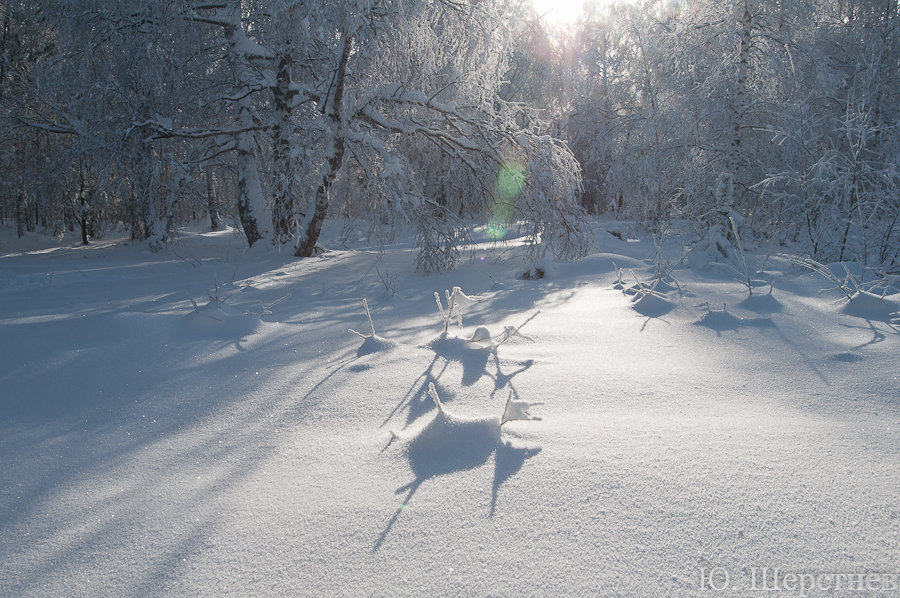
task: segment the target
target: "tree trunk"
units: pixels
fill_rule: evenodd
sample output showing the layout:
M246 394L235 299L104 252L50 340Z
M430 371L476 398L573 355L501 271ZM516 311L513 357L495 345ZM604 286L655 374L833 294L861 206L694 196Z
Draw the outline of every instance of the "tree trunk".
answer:
M80 179L79 197L80 201L76 215L76 219L78 222L81 229L82 243L84 245L89 245L87 217L89 210L89 205L87 199L87 194L85 186L84 174L82 165L79 173Z
M168 243L174 236L176 227L175 222L175 215L176 204L178 200L178 193L176 189L164 188L165 202L164 201L165 211L165 221L162 241Z
M286 54L280 58L277 66L276 83L273 94L276 116L273 127L274 145L273 149L274 155L275 180L273 198L273 224L274 228L273 243L279 246L290 242L293 237L296 208L294 179L295 175L294 161L291 152L291 139L292 135L291 116L293 102L297 92L291 86L291 76L292 58L290 54Z
M36 193L32 193L32 200L30 208L28 211L28 217L26 220L28 232L35 232L37 227L39 215L38 203L37 200Z
M17 192L16 199L16 210L17 232L18 237L21 238L25 236L25 207L24 194L21 190Z
M207 203L207 207L210 219L211 231L218 231L221 227L218 211L218 203L216 193L214 186L214 182L211 168L207 166L206 171Z
M250 92L244 92L236 103L238 120L243 131L235 135L237 156L238 192L237 205L239 218L249 246L270 234L270 226L265 223L266 202L260 180L255 152L256 143L252 131L256 126ZM227 30L229 47L228 56L239 87L256 78L242 47L248 40L241 21L241 2L234 2L231 7L232 12Z
M335 76L334 92L329 107L326 103L326 110L331 121L334 133L329 154L327 171L323 173L317 189L313 209L306 217L302 226L295 253L296 257L307 257L312 256L328 211L330 189L342 165L345 148L345 141L341 119L341 110L347 66L352 47L352 39L345 36L341 55Z
M262 193L261 185L259 180L252 139L248 133L239 133L237 141L238 193L237 204L239 218L249 246L250 246L263 237L257 215L256 205ZM239 108L239 113L244 113L251 118L249 106Z

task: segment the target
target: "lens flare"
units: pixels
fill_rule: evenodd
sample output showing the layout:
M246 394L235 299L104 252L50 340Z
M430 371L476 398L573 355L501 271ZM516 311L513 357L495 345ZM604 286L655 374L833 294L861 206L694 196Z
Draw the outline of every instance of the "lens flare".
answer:
M500 169L497 179L497 186L499 194L503 199L513 199L519 195L525 184L525 169L521 164L513 163L505 163Z
M523 165L513 162L507 162L501 166L495 183L496 193L496 199L491 208L491 218L486 228L487 234L496 241L505 238L507 231L506 226L513 216L515 208L515 202L525 185L525 169Z

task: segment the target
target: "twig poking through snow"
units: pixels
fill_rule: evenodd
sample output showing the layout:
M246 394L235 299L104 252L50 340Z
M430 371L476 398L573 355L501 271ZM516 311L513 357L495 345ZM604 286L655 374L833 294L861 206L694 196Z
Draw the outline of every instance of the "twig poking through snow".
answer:
M434 384L431 382L429 382L428 395L433 399L438 410L441 414L445 414L443 406L437 393Z
M462 292L460 287L454 286L452 292L445 289L445 293L447 305L445 310L438 292L434 292L435 299L444 323L444 332L447 333L455 311L458 319L459 328L462 329L462 319L461 315L463 307L468 307L474 304L476 300L466 295Z
M373 337L377 335L375 331L373 322L366 298L364 298L363 301L364 306L368 321L370 325L371 333Z
M364 339L369 338L375 338L376 334L373 322L366 298L364 298L363 303L366 314L371 331L371 335L365 335L353 329L350 329L347 331Z
M438 292L434 292L434 296L442 318L444 322L444 330L445 334L448 331L450 319L445 313L440 296Z
M542 312L538 310L519 326L514 328L510 327L506 327L504 330L502 339L494 345L494 348L498 347L514 336L521 336L533 342L534 340L519 334L520 329L522 328Z
M500 425L501 426L510 421L522 420L523 421L536 421L542 418L533 416L529 412L530 407L535 406L543 405L543 402L536 402L532 403L527 401L517 401L512 399L513 395L511 388L508 397Z
M260 312L257 314L261 317L263 315L272 315L270 309L275 306L279 304L289 298L291 295L290 293L270 303L266 304L261 304Z

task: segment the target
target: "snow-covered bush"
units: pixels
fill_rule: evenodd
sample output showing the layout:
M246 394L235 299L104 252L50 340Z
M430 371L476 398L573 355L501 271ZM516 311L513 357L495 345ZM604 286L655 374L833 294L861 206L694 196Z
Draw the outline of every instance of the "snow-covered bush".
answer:
M454 286L452 292L445 289L446 307L445 307L438 292L434 292L434 296L444 325L443 335L447 334L454 315L456 316L460 330L462 329L462 310L474 304L476 300L466 295L462 291L460 287Z
M363 304L365 312L370 329L370 334L363 334L351 328L347 331L363 339L363 343L357 352L358 356L388 350L394 347L394 343L387 339L380 337L376 333L367 300L364 297Z
M460 248L467 236L466 230L457 220L444 209L429 202L425 202L416 212L416 233L415 240L419 251L416 257L416 270L423 273L436 273L450 270L458 263L460 255Z

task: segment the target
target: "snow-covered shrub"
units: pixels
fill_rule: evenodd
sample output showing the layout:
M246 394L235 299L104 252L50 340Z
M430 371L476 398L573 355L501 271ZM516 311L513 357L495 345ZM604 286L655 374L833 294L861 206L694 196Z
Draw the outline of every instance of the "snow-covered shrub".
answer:
M358 356L378 352L389 350L395 346L393 342L377 335L374 326L367 300L364 297L363 304L370 330L370 334L364 334L352 329L348 329L349 332L363 339L363 343L358 351Z
M873 287L877 285L877 282L867 284L863 284L858 276L854 274L851 267L845 262L838 263L843 270L843 275L839 275L829 266L809 257L799 257L794 259L795 263L814 271L835 284L833 288L839 290L845 295L847 299L851 299L858 293L862 291L869 291Z
M416 258L416 270L423 273L436 273L450 270L458 263L460 255L460 247L467 238L465 227L454 217L442 208L429 202L424 202L415 212L416 242L419 252Z
M489 329L483 326L477 327L472 336L465 341L471 345L482 347L487 345L492 351L515 336L534 343L534 339L525 335L520 332L521 329L538 315L541 311L537 311L531 316L518 326L505 326L502 331L495 335L491 333Z
M451 323L455 314L457 318L459 327L462 330L462 310L474 304L476 300L466 295L462 292L460 287L454 286L452 292L445 289L446 304L446 308L443 304L439 293L434 291L434 296L441 316L444 324L444 334L446 335L449 330L450 323Z
M527 257L533 262L546 257L562 261L576 260L590 253L594 246L593 232L589 225L589 218L579 203L582 186L580 167L569 149L563 142L548 136L531 136L519 142L527 148L527 174L521 197L516 202L518 212L527 223L532 243L526 247Z
M510 421L530 421L541 420L541 417L532 416L529 411L531 407L543 405L543 402L531 402L513 399L513 391L510 389L508 397L500 423L501 428L506 423Z
M631 275L635 282L632 286L624 287L622 271L617 268L618 282L613 286L622 290L625 295L629 297L634 310L642 315L653 318L660 317L673 309L676 305L666 296L667 292L677 289L679 293L683 292L677 281L670 277L665 279L655 278L648 283L642 282L632 270Z

